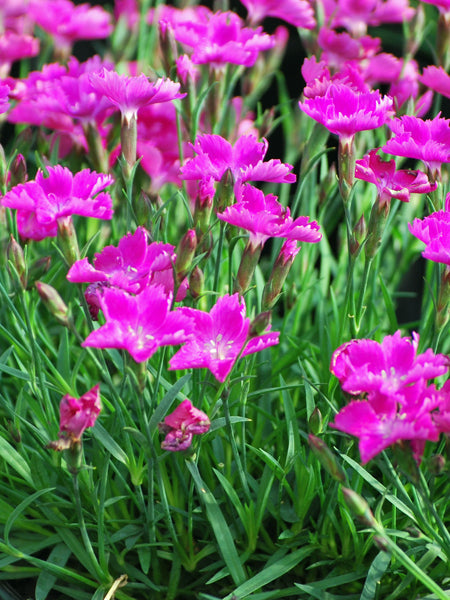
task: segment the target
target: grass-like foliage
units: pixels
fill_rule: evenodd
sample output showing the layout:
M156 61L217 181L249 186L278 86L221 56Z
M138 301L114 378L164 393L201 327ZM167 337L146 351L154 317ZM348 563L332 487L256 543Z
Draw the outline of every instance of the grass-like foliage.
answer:
M449 473L450 397L449 369L450 203L449 189L450 125L445 113L450 95L449 59L450 17L448 2L344 2L297 0L216 2L214 10L181 0L171 7L147 0L76 6L68 0L0 2L2 53L0 202L0 600L113 600L273 600L277 599L360 600L448 599L450 595ZM91 58L74 58L71 53L90 48Z

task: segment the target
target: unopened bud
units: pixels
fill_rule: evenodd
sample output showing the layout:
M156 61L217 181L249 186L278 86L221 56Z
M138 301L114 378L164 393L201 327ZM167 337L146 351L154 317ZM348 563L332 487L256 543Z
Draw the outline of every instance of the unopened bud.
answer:
M308 443L315 456L316 456L323 467L329 474L332 477L337 481L341 483L345 482L346 478L345 474L336 457L323 440L310 433L308 437Z
M217 212L222 212L229 206L233 204L234 198L234 178L232 172L229 167L224 173L216 189L214 199Z
M28 270L28 286L30 286L37 280L47 273L50 267L51 261L51 256L46 256L38 259L33 262L30 266Z
M173 28L171 24L167 21L161 21L159 25L159 40L164 69L168 73L170 73L178 58L178 50Z
M177 256L175 263L175 271L177 276L177 280L180 281L186 276L191 266L193 258L194 258L197 245L197 237L194 229L188 230L180 241L176 252Z
M68 308L56 290L51 286L45 283L38 281L36 281L35 285L42 301L46 307L59 323L67 327L70 325L69 312Z
M11 233L10 240L7 247L7 257L12 267L9 270L11 277L15 280L15 284L20 288L25 289L27 284L27 270L23 250L19 243L15 239Z
M243 294L249 287L256 267L260 257L262 249L262 245L253 246L249 240L244 250L234 285L234 291Z
M443 455L437 454L438 455L431 456L428 460L428 468L431 474L436 476L442 474L446 467L446 461Z
M342 491L345 503L354 515L363 525L376 529L379 527L377 522L366 500L361 496L359 494L348 488L343 487Z
M273 267L270 277L263 290L262 305L263 308L270 309L275 305L282 291L283 286L290 269L300 248L295 240L286 240L282 247Z
M79 249L76 232L73 223L71 216L61 217L57 219L58 225L58 241L62 252L69 266L72 266L80 257Z
M354 181L355 169L355 161L354 136L348 137L341 136L339 140L338 151L338 169L339 187L344 204L347 204L349 200Z
M271 325L271 311L267 311L259 314L253 319L250 325L248 336L248 339L252 339L261 335L269 329Z
M321 412L318 407L315 407L310 416L308 422L309 429L312 433L312 434L316 435L320 434L323 430L323 420Z
M194 299L198 299L202 295L204 291L204 284L205 278L202 270L197 266L195 266L191 273L189 277L189 290L191 295Z
M11 188L19 184L22 184L26 182L28 178L27 171L27 167L25 159L22 154L18 154L15 158L10 170L11 176L10 182Z
M365 254L367 258L373 258L376 254L380 245L381 245L382 237L389 212L390 206L389 202L382 202L377 199L372 208L368 226L367 239L364 249Z

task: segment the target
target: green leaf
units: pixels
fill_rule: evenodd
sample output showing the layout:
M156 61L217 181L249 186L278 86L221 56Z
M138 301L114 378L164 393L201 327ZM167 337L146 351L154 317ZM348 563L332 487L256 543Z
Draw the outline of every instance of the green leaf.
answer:
M28 464L22 456L4 439L0 436L0 455L30 486L34 487L30 469Z
M176 382L168 391L156 408L149 422L149 428L152 434L156 431L159 422L163 421L164 417L168 412L177 396L189 380L191 375L188 373L176 381Z
M380 551L373 561L369 569L363 590L361 595L360 600L374 600L376 596L377 586L388 567L392 558L388 552Z
M35 591L35 600L45 600L52 589L57 579L55 575L46 571L42 571L37 579ZM65 566L71 554L71 550L64 544L59 544L54 547L47 559L47 562L63 567Z
M197 466L194 462L187 460L186 465L193 478L199 495L205 506L207 517L210 523L217 541L218 548L227 566L235 585L241 585L246 579L246 575L237 552L230 529L227 524L218 504L215 498L203 481L198 470Z

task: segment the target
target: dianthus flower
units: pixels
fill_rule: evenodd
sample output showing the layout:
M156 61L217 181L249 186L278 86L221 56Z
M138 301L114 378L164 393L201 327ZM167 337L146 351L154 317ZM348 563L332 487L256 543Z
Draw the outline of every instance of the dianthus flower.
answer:
M231 371L238 357L257 352L278 343L279 332L269 332L250 338L250 319L245 316L246 309L244 300L237 294L220 297L209 313L199 310L185 307L178 309L181 313L193 321L192 336L170 360L170 369L208 368L219 382L223 382Z
M86 298L90 307L92 316L96 319L100 306L99 297L105 287L116 287L135 294L139 293L149 285L162 285L166 293L173 293L174 287L173 267L176 260L175 248L171 245L155 242L148 244L148 235L144 227L138 227L134 234L129 233L120 240L118 246L107 246L101 252L96 254L92 266L85 257L72 265L66 277L69 281L75 283L89 283L86 293ZM178 289L177 300L183 299L187 285L187 281Z
M355 339L340 346L333 354L331 361L330 370L339 380L344 391L354 395L359 394L376 392L387 396L401 392L408 386L420 381L435 378L447 372L449 364L448 356L441 354L435 355L431 349L422 354L417 354L419 335L414 332L412 338L402 337L399 330L393 335L384 337L381 343L368 339Z
M105 288L99 298L100 306L106 319L106 323L90 333L81 346L86 347L126 349L136 362L144 362L154 354L160 346L173 345L185 342L188 338L192 328L192 320L178 309L171 312L172 294L167 294L161 285L152 286L146 287L140 294L133 296L123 290L115 288Z
M324 8L326 22L331 21L330 26L334 28L344 27L355 37L360 37L366 33L368 26L376 26L386 23L401 23L411 19L415 13L415 9L410 7L408 0L320 0Z
M281 19L297 27L309 29L313 29L316 23L313 10L310 4L307 0L240 0L246 8L248 12L248 19L251 25L256 25L263 21L266 17L273 17Z
M428 66L423 71L422 76L419 76L419 81L426 86L430 88L436 92L450 98L450 77L442 67Z
M422 256L427 259L450 266L450 194L447 193L445 209L431 214L423 219L415 218L413 223L408 224L409 232L423 242L426 246L425 250L422 252Z
M304 101L299 103L300 108L311 117L322 124L331 132L337 135L344 140L352 140L356 132L374 129L382 126L393 114L393 100L389 97L382 97L378 90L368 91L357 91L350 86L343 84L329 83L324 94L311 97L306 97Z
M395 135L382 147L383 151L390 154L411 158L423 161L431 173L433 179L439 178L441 164L450 162L450 120L440 117L440 112L433 120L425 120L409 115L394 119L389 122L389 127Z
M124 75L119 75L117 72L104 69L100 72L94 73L89 78L94 89L101 93L115 106L120 110L123 120L129 122L133 117L137 120L137 113L140 108L152 104L169 101L186 96L179 93L180 84L169 80L159 79L153 83L142 73L136 77L131 77Z
M1 82L0 83L0 114L1 114L7 111L10 105L8 100L9 98L9 90L8 86L7 86Z
M294 220L290 215L290 210L279 203L276 196L270 194L265 196L261 190L246 184L242 189L242 197L237 203L227 207L223 213L217 214L219 219L241 228L248 230L250 235L250 244L254 247L262 247L270 237L279 237L299 241L316 243L323 237L319 231L320 227L315 221L310 222L309 217L301 216Z
M356 161L355 178L364 180L376 185L378 194L379 202L382 204L389 202L391 198L395 198L405 202L409 201L411 193L428 193L435 190L438 184L430 182L427 175L419 170L396 170L395 160L386 161L381 159L377 153L379 149L373 149L361 159Z
M30 35L10 31L6 31L0 35L0 73L2 77L7 76L10 70L12 63L23 58L36 56L39 52L39 40Z
M29 10L33 19L43 29L52 35L57 48L68 53L74 42L78 40L101 39L108 37L112 33L113 27L109 13L99 6L92 6L88 3L76 5L69 0L31 0Z
M337 32L322 26L317 39L318 46L322 49L321 58L329 67L339 70L346 65L349 61L353 61L359 65L363 61L367 61L379 50L381 39L366 36L356 39L346 32Z
M20 184L11 189L0 201L3 206L17 209L17 224L20 235L25 238L39 240L49 237L55 237L58 232L58 225L67 217L74 215L104 219L112 219L112 197L102 189L113 183L113 178L108 175L101 174L85 169L74 175L68 168L57 165L53 167L47 167L47 177L39 170L35 180Z
M91 389L79 398L72 397L68 393L61 399L60 406L60 429L57 441L50 442L49 447L59 451L71 448L79 442L84 431L89 427L93 427L100 412L101 408L99 389L98 384Z
M256 62L259 52L271 49L275 44L275 38L263 32L261 27L254 29L245 27L242 19L235 13L229 12L203 13L207 20L181 21L171 21L175 39L186 47L192 48L191 59L196 64L209 64L216 67L229 63L251 67Z
M263 162L269 144L265 138L259 143L256 137L249 135L241 136L233 145L222 137L218 135L207 135L198 136L192 148L197 156L187 160L185 164L181 169L181 178L189 180L206 180L211 178L215 181L219 182L228 169L231 173L236 190L243 183L250 181L263 181L291 183L296 180L296 176L290 172L293 167L276 159Z
M185 399L172 413L166 416L163 422L158 425L159 432L166 434L164 440L161 444L162 449L170 451L179 451L187 449L191 445L193 435L197 435L205 433L210 429L210 421L207 415L202 411L193 406L189 399Z

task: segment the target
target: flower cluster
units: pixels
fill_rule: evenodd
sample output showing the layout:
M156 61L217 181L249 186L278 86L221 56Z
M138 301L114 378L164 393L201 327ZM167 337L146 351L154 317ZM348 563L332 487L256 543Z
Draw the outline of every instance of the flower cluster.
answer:
M366 339L355 339L340 346L332 356L330 370L339 380L345 392L360 399L353 400L336 415L331 426L358 437L361 460L366 463L384 449L393 444L409 440L417 461L421 458L426 440L437 441L441 432L449 433L448 424L448 412L449 408L448 385L439 390L433 384L428 385L429 380L447 373L450 365L448 357L441 354L434 354L430 348L422 354L417 354L419 338L415 333L412 338L404 338L398 330L394 335L385 337L381 343Z
M187 449L191 445L193 435L197 435L208 432L210 425L209 417L202 411L194 407L189 399L185 399L171 414L166 416L163 422L158 424L158 428L160 432L165 434L165 438L161 444L162 449L170 451L179 451Z

